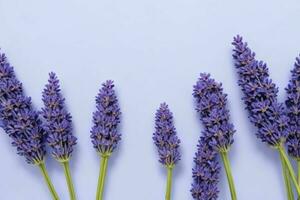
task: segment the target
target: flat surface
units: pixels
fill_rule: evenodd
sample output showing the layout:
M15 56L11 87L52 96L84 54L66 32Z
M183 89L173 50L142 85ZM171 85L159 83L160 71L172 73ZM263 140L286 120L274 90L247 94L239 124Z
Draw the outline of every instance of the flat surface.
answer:
M164 200L166 174L164 169L157 161L158 157L152 141L152 134L154 130L154 114L160 103L166 100L174 114L178 134L182 141L182 160L175 170L173 193L173 200L190 200L191 171L197 141L201 133L201 127L193 105L192 88L201 72L210 72L214 78L223 83L225 92L229 93L229 104L233 122L237 130L234 146L230 155L239 200L282 200L286 198L278 155L275 151L262 144L254 135L256 131L248 121L237 82L236 72L233 66L231 40L237 33L243 35L259 58L268 63L273 80L280 88L280 100L284 101L285 93L284 88L287 84L295 58L300 52L300 30L299 26L300 4L298 0L289 1L269 0L236 1L198 0L90 0L41 1L0 0L0 46L15 68L18 78L23 82L27 95L31 96L37 110L42 106L41 93L50 71L55 71L60 79L67 106L73 117L74 123L74 133L78 138L78 144L71 162L71 168L79 200L93 200L95 195L100 161L91 145L90 138L91 119L95 106L94 98L97 93L101 83L107 79L114 79L123 114L121 131L123 135L123 139L109 164L109 169L105 193L105 200ZM50 196L37 168L27 165L22 157L17 156L8 138L1 129L0 150L0 200L48 200ZM48 157L47 167L62 200L68 200L68 195L62 169L52 158ZM220 185L220 199L230 200L224 173L222 174Z

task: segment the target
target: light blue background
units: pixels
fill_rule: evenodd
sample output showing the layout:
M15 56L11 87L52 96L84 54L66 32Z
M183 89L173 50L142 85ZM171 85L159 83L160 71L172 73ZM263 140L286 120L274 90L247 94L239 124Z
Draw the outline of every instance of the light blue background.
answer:
M121 131L123 135L123 139L109 164L109 170L105 193L105 200L164 200L166 172L157 161L158 157L152 139L154 114L160 103L166 101L174 113L178 134L182 141L182 160L175 170L173 193L173 200L190 200L191 170L201 127L193 105L192 88L198 77L200 72L210 72L214 78L223 83L225 92L229 93L228 99L233 122L237 130L233 147L230 156L239 200L285 200L285 194L278 155L254 137L255 130L248 120L241 97L231 55L232 49L231 43L233 36L239 33L247 40L259 59L263 59L268 63L273 80L280 88L280 100L284 100L286 86L295 57L300 53L300 2L296 0L281 1L277 0L254 0L250 1L232 0L87 0L54 0L50 1L18 0L0 0L0 46L14 66L18 77L23 83L27 94L31 96L37 109L41 107L41 92L48 77L48 72L55 71L61 80L62 90L74 121L74 133L78 138L78 144L71 162L72 172L79 200L89 200L94 199L99 168L99 160L90 142L91 117L95 107L94 97L97 93L101 83L107 79L114 79L123 114ZM48 200L50 196L37 168L27 165L22 158L15 154L15 149L11 147L9 139L1 129L0 150L0 200ZM48 157L47 167L62 200L69 199L62 169L52 158ZM224 174L222 174L220 185L220 199L230 199Z

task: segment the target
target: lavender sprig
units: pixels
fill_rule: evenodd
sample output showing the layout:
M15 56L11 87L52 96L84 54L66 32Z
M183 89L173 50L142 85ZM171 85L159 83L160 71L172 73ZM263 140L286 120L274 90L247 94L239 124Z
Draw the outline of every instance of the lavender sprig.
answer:
M25 157L26 161L30 164L39 164L43 162L45 154L45 149L43 141L45 132L42 126L41 121L38 116L37 112L33 110L31 100L31 98L24 95L22 84L18 81L16 77L12 66L8 63L6 58L4 54L0 54L0 95L1 93L0 102L0 116L2 127L8 135L13 140L12 145L16 147L18 154Z
M227 94L224 94L223 91L222 84L218 83L207 74L203 73L204 74L200 74L200 78L194 87L194 91L193 96L195 97L197 105L196 106L196 110L200 115L200 119L204 126L205 130L206 137L211 138L212 146L216 148L220 152L227 152L233 143L233 135L235 131L233 124L228 120L230 119L229 110L226 108L227 104Z
M59 81L55 73L51 72L49 75L48 85L47 83L43 92L42 99L44 104L44 108L42 110L42 114L45 120L45 128L47 132L47 142L51 149L53 157L62 164L65 174L68 186L71 200L75 200L76 199L69 166L69 160L73 151L73 147L76 143L77 138L72 134L72 122L70 113L66 110L65 105L65 100L62 95L60 88Z
M235 61L235 64L239 77L238 83L241 87L244 94L243 100L244 100L250 116L250 121L258 128L257 137L261 139L261 141L275 148L279 151L285 179L286 187L289 199L291 198L292 193L289 187L289 177L286 171L289 173L296 188L298 195L300 195L300 188L298 184L292 167L283 147L283 143L287 137L288 131L288 119L283 104L279 103L277 99L278 89L270 78L267 66L264 62L256 60L255 55L248 46L239 35L234 38L233 44L234 48L233 57Z
M166 103L162 103L156 113L155 120L155 131L153 135L153 139L156 146L158 150L159 158L160 156L159 162L166 166L168 174L167 179L166 200L170 200L171 198L172 173L174 167L181 157L179 150L180 141L177 135L173 120L173 115Z
M121 135L118 131L118 126L120 122L120 118L121 114L116 94L115 94L113 81L109 80L103 83L98 95L96 98L97 110L93 114L93 121L94 125L91 131L91 137L93 145L96 150L101 156L101 164L96 197L97 200L102 200L105 178L107 172L107 168L108 160L110 156L117 146L117 145L121 139Z
M42 123L38 116L38 113L33 109L31 99L30 97L25 96L21 82L17 78L13 68L7 60L6 55L0 52L0 122L1 126L12 140L12 144L17 150L18 154L25 157L27 163L37 165L42 173L49 189L54 199L59 199L46 170L44 161L45 153L44 136L45 132L42 126Z
M243 42L242 37L236 36L232 44L235 46L233 57L235 61L235 64L239 77L238 83L241 87L244 94L243 100L245 101L246 107L249 112L251 122L258 128L257 137L261 139L264 142L274 147L280 146L287 136L287 124L288 118L286 117L284 108L282 103L279 103L277 99L278 89L269 77L269 74L267 66L263 61L259 61L255 59L255 53L251 51L247 44Z
M48 134L47 137L47 141L51 149L53 157L57 160L61 162L68 161L73 151L73 147L76 143L76 137L72 133L72 122L70 113L66 110L65 105L65 100L62 96L59 84L59 81L55 73L51 72L49 75L48 85L47 83L43 92L43 101L45 106L42 110L42 114L45 120L45 127Z
M207 137L200 137L198 147L197 153L195 155L194 161L195 165L193 169L193 180L192 187L191 191L193 199L198 200L217 200L218 198L219 191L217 186L219 181L220 168L219 163L217 159L217 152L215 148L210 145L211 143Z
M296 61L294 65L294 69L291 72L291 78L288 85L286 89L287 94L287 98L285 102L285 103L287 110L287 115L289 119L288 121L289 129L289 135L288 135L286 143L288 152L291 157L296 160L297 164L298 172L298 183L300 183L300 121L300 67L300 56L296 58ZM299 197L298 195L298 199L300 199Z
M167 104L166 103L162 103L156 113L155 120L155 130L156 130L153 135L153 139L156 146L157 146L158 150L159 158L160 156L159 162L168 167L172 167L180 160L181 156L179 151L179 147L180 141L176 134L176 129L174 125L172 112L169 109Z
M220 153L226 172L229 186L231 193L232 200L237 200L236 192L232 175L230 164L228 157L228 152L230 148L233 143L233 136L235 132L234 127L230 120L229 110L227 108L227 94L223 93L222 83L217 83L212 77L211 79L210 74L201 73L199 79L194 87L194 91L193 95L196 100L196 110L200 115L200 119L204 127L204 137L210 142L210 146Z
M103 83L98 95L96 98L97 110L93 115L93 121L94 125L91 131L91 136L94 147L100 154L105 155L109 155L113 152L121 138L121 134L118 131L118 126L120 122L120 116L121 114L116 94L115 94L113 81L109 80Z
M287 98L285 102L287 110L287 115L289 119L288 121L289 129L290 132L287 138L286 145L287 143L288 151L289 155L299 161L300 157L300 55L296 60L294 67L294 68L291 72L291 78L288 85L286 89L287 94Z

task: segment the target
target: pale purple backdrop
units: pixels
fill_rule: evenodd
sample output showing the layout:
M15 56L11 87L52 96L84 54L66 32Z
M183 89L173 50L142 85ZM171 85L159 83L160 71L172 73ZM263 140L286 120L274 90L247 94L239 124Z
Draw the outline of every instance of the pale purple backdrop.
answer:
M31 96L37 109L42 107L41 92L50 71L55 71L60 79L63 93L74 121L74 133L78 138L78 144L71 162L71 166L77 194L79 200L94 200L99 168L99 160L90 142L91 117L95 106L94 98L101 83L107 79L114 79L123 114L121 131L123 139L117 151L110 162L104 200L164 200L166 174L163 168L157 161L158 157L152 139L154 113L161 102L166 101L174 113L178 135L182 141L182 160L175 170L173 193L173 200L184 200L191 199L190 190L193 159L201 129L194 107L192 95L192 86L196 81L200 72L210 72L214 78L223 83L228 96L232 118L237 130L234 143L230 157L239 200L282 200L286 198L281 172L280 163L276 152L264 145L254 136L255 130L248 120L243 104L240 99L241 94L231 56L232 50L231 42L234 35L241 34L257 54L257 58L262 59L268 63L273 80L280 88L280 101L284 100L286 86L295 57L300 53L300 1L260 0L245 1L237 0L83 0L48 1L26 0L0 0L0 46L14 66L18 77L23 82L27 95ZM27 165L21 157L17 156L10 144L10 140L1 129L0 142L0 200L48 200L50 196L37 168ZM63 172L58 163L49 157L47 167L60 196L65 200L69 199ZM230 196L223 173L220 184L220 199L229 200Z

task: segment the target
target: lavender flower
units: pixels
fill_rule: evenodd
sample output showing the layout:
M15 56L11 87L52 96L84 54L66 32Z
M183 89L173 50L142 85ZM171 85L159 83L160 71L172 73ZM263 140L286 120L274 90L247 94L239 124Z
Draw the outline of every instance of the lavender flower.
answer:
M65 99L62 97L58 78L52 71L49 75L48 85L47 83L43 92L43 97L44 107L42 110L42 114L45 120L45 128L48 134L47 141L51 149L53 157L60 162L61 162L64 169L65 175L67 181L70 197L71 200L75 200L76 198L69 165L69 159L71 156L73 151L73 147L76 143L76 137L72 135L72 130L71 117L70 113L66 110L65 105Z
M227 94L224 94L223 91L222 84L218 83L207 74L203 73L204 74L200 74L200 78L194 87L194 91L193 96L195 97L197 105L196 109L200 114L201 118L200 119L204 126L205 130L205 137L210 138L211 146L216 148L219 152L224 152L228 151L233 142L233 135L235 131L233 124L229 122L230 115L228 109L226 108L227 100Z
M166 166L168 174L167 177L167 187L165 200L171 200L172 176L172 172L174 167L181 157L179 150L180 141L176 134L176 131L173 120L173 114L169 109L167 103L162 103L156 113L155 118L155 131L153 134L153 138L154 142L158 149L158 153L160 158L159 162Z
M216 200L218 197L219 191L217 186L219 181L220 168L219 163L217 160L217 153L215 150L215 148L209 145L210 143L209 138L201 137L199 141L197 153L196 154L194 160L195 165L193 169L193 182L191 191L193 199L198 200Z
M217 82L211 78L209 74L201 73L199 79L194 87L194 91L193 96L195 97L197 106L196 109L200 114L200 119L204 126L204 133L200 141L199 149L207 153L212 156L215 155L214 151L219 152L224 164L231 193L232 200L236 200L237 198L229 160L227 155L230 148L233 143L233 135L235 131L233 124L229 122L230 118L229 111L226 107L227 105L227 95L223 93L222 84ZM217 192L216 181L210 186L211 183L204 182L205 185L199 188L205 192L208 191L202 188L205 186L209 186L211 187L211 191L208 192L209 196L203 192L204 198L201 197L200 199L217 199ZM204 157L203 165L205 165L208 159ZM197 174L202 171L198 169ZM193 171L197 170L197 162L196 165L196 169ZM201 144L203 142L209 144ZM216 165L212 166L216 168ZM197 157L202 157L198 155ZM213 177L215 181L215 177Z
M113 81L109 80L102 84L102 88L101 88L97 97L96 96L97 111L93 113L93 121L94 125L91 131L91 137L94 148L100 153L101 157L101 164L96 196L96 200L102 200L104 191L104 186L105 178L107 171L108 160L110 156L116 147L118 143L121 139L121 135L118 131L118 126L120 122L120 116L121 114L116 94L115 94Z
M285 110L282 104L277 101L277 97L278 89L269 77L269 73L266 64L255 59L255 53L250 50L247 44L243 42L242 37L236 36L232 44L235 47L233 56L238 73L240 79L239 79L238 83L241 87L244 94L243 100L245 101L246 107L249 112L251 122L258 128L257 137L261 139L261 141L265 142L270 145L276 147L280 145L287 135L287 123L288 119L285 114Z
M287 93L287 99L285 103L287 108L287 115L289 118L288 123L290 132L289 133L286 144L287 144L288 152L293 158L298 159L300 158L300 55L296 60L294 67L294 68L291 72L292 75L288 85L286 89Z
M13 67L8 62L4 53L0 53L0 125L12 140L12 145L16 147L18 154L25 157L27 163L37 165L41 171L53 198L53 199L58 200L59 198L56 192L45 167L44 158L46 151L45 152L44 139L45 131L42 126L42 122L39 118L38 113L33 109L30 97L25 96L22 85L16 77Z
M111 154L116 147L121 138L121 134L118 131L118 125L120 122L120 118L121 112L118 104L118 100L115 93L113 81L109 80L103 83L98 95L96 98L97 107L97 111L93 113L93 121L94 125L91 131L91 136L93 145L96 150L102 154Z
M43 141L44 135L44 129L42 128L41 121L38 116L38 114L32 107L31 98L26 96L25 96L22 85L18 80L15 75L14 69L7 61L5 54L0 53L0 116L1 126L12 140L12 145L16 147L18 154L25 157L27 162L31 164L36 164L38 165L43 162L45 154L45 150Z
M159 158L160 163L161 163L166 166L172 166L174 165L180 160L181 156L179 151L179 147L180 141L176 134L176 130L173 121L173 115L171 111L169 109L167 104L166 103L162 103L156 113L155 120L155 127L156 131L153 135L153 139L156 146L157 146L160 159Z
M65 107L65 99L62 97L58 79L55 73L51 72L49 76L48 84L46 85L44 90L42 99L44 103L44 107L42 110L42 114L45 120L45 128L48 134L47 141L51 148L52 154L56 160L63 161L67 161L71 155L73 151L73 147L76 143L76 137L72 135L72 125L71 116L68 112Z

